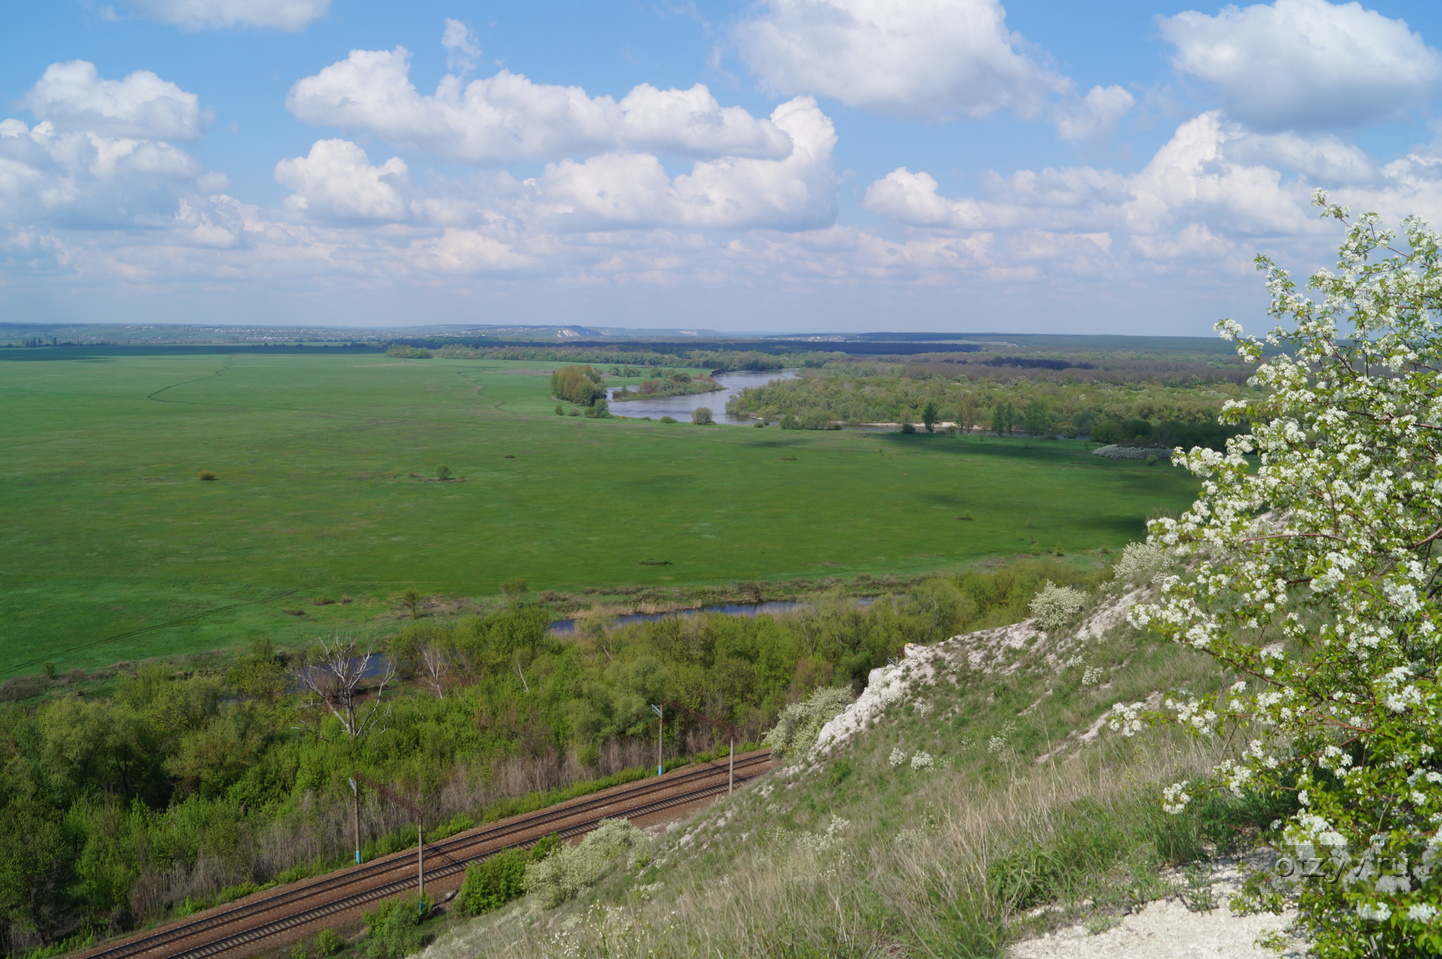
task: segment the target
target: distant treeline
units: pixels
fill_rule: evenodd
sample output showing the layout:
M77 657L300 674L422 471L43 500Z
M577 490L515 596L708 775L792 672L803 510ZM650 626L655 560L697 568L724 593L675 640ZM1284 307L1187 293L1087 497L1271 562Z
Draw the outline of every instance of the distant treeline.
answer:
M727 413L781 423L783 428L826 429L836 424L897 423L904 427L920 425L929 430L952 424L964 431L988 430L999 435L1086 436L1100 442L1147 446L1169 445L1221 447L1238 429L1219 425L1216 416L1224 400L1241 395L1244 388L1218 384L1201 387L1172 387L1135 381L1121 384L1052 382L1033 377L1007 381L953 377L895 375L878 371L848 372L856 367L846 366L745 390L728 403Z
M611 345L599 348L575 346L513 346L477 346L453 343L436 346L405 341L392 343L386 355L408 358L486 359L616 365L621 364L646 367L688 367L715 370L764 372L784 369L788 364L776 356L754 351L716 350L690 350L682 352L660 352L645 348L648 344ZM809 360L819 365L835 357L819 355L808 357L787 357L799 365Z
M788 618L704 616L612 627L603 619L583 619L574 639L549 635L549 614L520 600L509 609L452 623L408 622L385 647L397 674L381 693L373 677L351 695L330 665L358 669L356 660L315 651L289 655L260 642L228 664L190 671L155 664L129 669L110 692L0 705L0 945L11 955L70 936L121 932L252 891L260 884L342 865L352 857L350 778L357 770L422 804L435 836L467 827L486 804L654 762L657 726L649 704L666 704L665 751L672 756L760 738L782 709L823 685L857 685L910 642L932 643L961 631L1017 621L1044 581L1079 584L1087 575L1056 564L1029 562L995 572L934 578L864 609L839 592ZM367 858L415 841L411 814L365 791L360 813ZM58 681L34 677L37 692Z

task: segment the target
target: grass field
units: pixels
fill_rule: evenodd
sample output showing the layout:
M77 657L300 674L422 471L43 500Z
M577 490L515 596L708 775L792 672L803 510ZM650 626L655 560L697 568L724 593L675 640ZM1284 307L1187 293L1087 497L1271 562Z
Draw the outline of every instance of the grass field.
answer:
M657 584L680 585L955 569L975 560L1059 545L1070 554L1141 537L1147 509L1188 505L1196 484L1179 470L1095 458L1079 443L780 430L556 417L543 364L452 360L401 360L373 354L167 352L140 354L77 350L0 351L0 509L0 676L37 671L46 660L63 669L238 645L260 635L291 643L362 625L391 607L384 598L405 587L452 596L492 596L506 579L524 578L534 590ZM428 482L442 463L463 480ZM311 605L320 596L356 598L351 605ZM198 481L200 470L214 470L216 482Z

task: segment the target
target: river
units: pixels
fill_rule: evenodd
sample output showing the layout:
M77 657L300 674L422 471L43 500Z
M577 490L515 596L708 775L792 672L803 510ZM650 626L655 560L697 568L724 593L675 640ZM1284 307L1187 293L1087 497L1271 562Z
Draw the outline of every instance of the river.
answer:
M796 369L761 373L731 372L719 375L716 379L725 386L724 390L700 394L611 402L608 407L612 415L621 417L658 419L663 416L670 416L679 421L689 422L695 408L708 407L717 423L738 424L750 424L758 421L743 417L733 417L724 412L728 401L746 388L762 386L773 381L796 378Z

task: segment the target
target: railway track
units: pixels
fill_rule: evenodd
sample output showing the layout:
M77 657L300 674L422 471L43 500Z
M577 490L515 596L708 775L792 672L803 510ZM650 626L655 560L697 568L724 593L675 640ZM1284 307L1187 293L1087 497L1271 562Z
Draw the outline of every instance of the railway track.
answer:
M74 959L129 959L133 957L187 959L224 955L239 957L269 947L274 937L292 938L330 918L357 911L373 901L400 894L416 886L416 857L413 849L276 890L270 890L118 942L77 953ZM528 847L544 836L554 833L567 838L583 835L604 818L643 818L724 793L729 786L726 760L695 765L664 776L613 788L532 813L517 816L425 845L426 884L458 876L468 865L508 848ZM763 750L736 756L735 778L738 785L763 773L771 767L769 751Z

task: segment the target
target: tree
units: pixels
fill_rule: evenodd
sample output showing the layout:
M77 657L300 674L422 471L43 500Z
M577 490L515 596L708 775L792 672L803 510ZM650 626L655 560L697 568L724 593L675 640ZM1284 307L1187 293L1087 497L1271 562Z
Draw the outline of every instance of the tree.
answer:
M311 695L311 705L322 705L340 722L347 736L354 740L361 737L378 723L382 714L380 706L386 686L395 673L389 668L379 679L373 700L363 706L362 684L373 657L372 652L361 655L354 641L344 640L338 636L322 642L307 662L296 671L296 678Z
M963 432L969 431L979 423L978 410L978 400L973 392L963 392L959 398L957 412L958 424Z
M419 591L414 588L407 588L399 594L398 599L400 605L408 611L412 620L417 619L419 615L419 608L423 598Z
M1051 411L1045 402L1040 399L1035 399L1026 406L1022 416L1023 429L1029 437L1038 437L1049 432L1051 424Z
M1015 427L1017 416L1017 412L1014 405L1008 400L1003 399L996 404L993 409L991 422L992 430L997 436L1011 435Z
M710 408L702 406L695 409L692 413L692 423L699 425L710 425L714 423L713 413Z
M1263 397L1227 404L1226 421L1253 424L1221 453L1197 447L1180 460L1205 483L1198 502L1178 519L1153 520L1149 541L1188 563L1185 573L1161 576L1159 599L1133 608L1131 621L1209 654L1238 679L1232 687L1211 697L1175 696L1164 716L1204 735L1238 727L1253 742L1240 757L1221 763L1207 783L1179 783L1166 790L1165 808L1179 813L1201 787L1294 797L1297 810L1276 825L1272 836L1297 871L1321 876L1297 883L1300 924L1318 956L1407 956L1442 953L1442 749L1442 629L1442 376L1442 339L1435 312L1442 307L1442 238L1416 219L1406 220L1404 245L1370 213L1355 220L1317 194L1324 216L1348 224L1335 270L1315 273L1304 293L1286 272L1260 257L1278 325L1267 340L1290 351L1264 360L1264 344L1228 320L1217 325L1255 372ZM1116 706L1112 726L1133 733L1142 721L1141 704ZM1254 875L1249 886L1260 905L1279 905L1273 886Z
M551 379L552 394L557 398L584 407L589 407L606 395L602 374L589 365L573 365L563 367L553 372Z
M928 433L935 433L935 425L939 416L939 409L937 403L930 399L925 405L921 414L921 418L925 428Z

